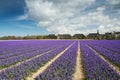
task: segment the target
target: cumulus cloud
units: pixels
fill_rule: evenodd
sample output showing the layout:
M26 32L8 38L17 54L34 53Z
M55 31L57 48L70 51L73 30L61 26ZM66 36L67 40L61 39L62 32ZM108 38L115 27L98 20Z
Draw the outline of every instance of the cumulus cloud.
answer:
M119 29L120 31L120 26L119 22L120 20L116 18L112 19L107 15L104 14L104 12L106 8L105 6L98 7L94 12L88 12L88 13L83 15L82 12L87 8L93 4L95 4L95 0L26 0L26 6L28 10L27 14L29 18L36 21L38 26L46 29L48 32L53 33L58 33L56 34L63 33L71 33L69 34L82 33L94 32L98 29L103 32L116 30ZM97 26L94 28L92 28L92 26ZM109 27L109 31L108 29Z

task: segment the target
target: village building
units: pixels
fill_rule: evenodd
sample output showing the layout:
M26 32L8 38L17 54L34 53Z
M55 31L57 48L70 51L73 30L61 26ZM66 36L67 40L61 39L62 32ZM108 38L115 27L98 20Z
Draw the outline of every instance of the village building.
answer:
M105 32L105 39L110 40L113 38L113 34L111 32L107 32L106 34Z
M54 34L51 34L44 36L44 39L57 39L57 36Z
M71 39L71 35L69 34L58 34L57 39Z
M86 38L84 34L74 34L73 37L73 39L85 39Z
M120 32L114 32L114 35L115 39L120 39Z
M87 36L88 39L99 39L100 33L99 35L99 30L97 30L97 33L89 33Z

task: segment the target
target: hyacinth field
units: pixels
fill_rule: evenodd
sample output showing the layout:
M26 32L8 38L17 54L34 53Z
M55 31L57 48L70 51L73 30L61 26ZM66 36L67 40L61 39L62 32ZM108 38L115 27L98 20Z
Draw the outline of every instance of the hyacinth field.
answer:
M120 80L120 40L14 40L12 41L0 41L0 80Z

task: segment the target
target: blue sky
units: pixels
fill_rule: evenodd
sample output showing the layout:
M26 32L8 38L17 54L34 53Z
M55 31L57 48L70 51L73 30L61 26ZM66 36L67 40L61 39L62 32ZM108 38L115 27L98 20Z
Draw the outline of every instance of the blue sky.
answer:
M14 35L19 36L34 35L43 34L47 34L46 30L42 28L37 27L36 22L30 19L31 20L27 19L19 20L18 18L23 15L25 14L25 9L26 9L25 5L25 1L23 0L10 0L12 1L6 0L0 0L0 36Z
M95 32L98 30L102 33L114 31L120 31L120 0L0 0L0 36L14 35L18 36L35 35L42 34L44 35L53 33L58 34L68 33L69 34L82 33L87 34L91 32Z

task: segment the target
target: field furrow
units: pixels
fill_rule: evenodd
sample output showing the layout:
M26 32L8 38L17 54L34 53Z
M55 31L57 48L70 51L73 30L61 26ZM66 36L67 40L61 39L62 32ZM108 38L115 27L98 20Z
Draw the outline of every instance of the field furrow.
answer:
M51 52L57 49L58 48L60 47L57 47L55 48L42 53L35 56L31 56L33 57L27 59L27 58L24 60L18 62L10 66L7 66L0 70L0 72L4 71L4 70L12 68L16 66L20 66L19 65L29 61L39 57Z
M90 46L98 52L103 56L109 61L113 64L119 67L120 67L120 61L119 58L120 60L120 55L118 54L116 54L110 51L108 51L100 47L93 45L88 45Z
M85 79L86 80L119 80L120 78L119 72L118 74L116 70L115 70L111 67L110 67L109 63L103 60L100 55L97 55L96 52L95 52L89 47L88 47L84 41L80 41L81 43L81 50L82 56L83 68Z
M75 68L76 59L77 53L77 44L78 46L77 40L72 46L67 49L69 50L67 50L59 57L43 72L38 75L35 79L36 80L46 80L44 79L51 80L72 80L72 76L74 72Z
M63 40L62 44L65 45L61 47L56 49L57 50L54 50L44 55L40 56L37 57L31 60L27 61L23 62L25 63L20 63L20 65L14 66L11 68L6 69L0 72L0 76L1 74L0 79L20 79L18 80L23 79L27 79L25 78L31 74L31 73L36 72L39 68L40 67L44 66L47 62L53 58L59 53L64 50L67 46L71 44L73 41L65 42L67 41L64 42Z
M120 75L120 67L115 66L115 65L108 60L98 52L94 49L92 47L88 46L93 52L94 50L94 54L95 53L99 56L100 56L101 59L105 61L105 62L109 64L110 67Z
M52 59L46 63L43 67L41 67L34 73L25 79L30 80L34 80L34 78L35 78L41 73L47 69L51 64L63 54L64 54L64 52L68 50L74 43L73 43L70 45L65 49L58 54Z
M11 40L4 41L0 41L0 80L120 80L120 46L119 44L120 40L79 40L77 39L73 40L69 40L65 39L67 40L25 40L9 41Z
M73 75L73 80L83 80L84 78L83 69L82 65L82 61L81 57L82 59L80 48L80 43L78 41L78 49L77 56L75 69L75 73Z

